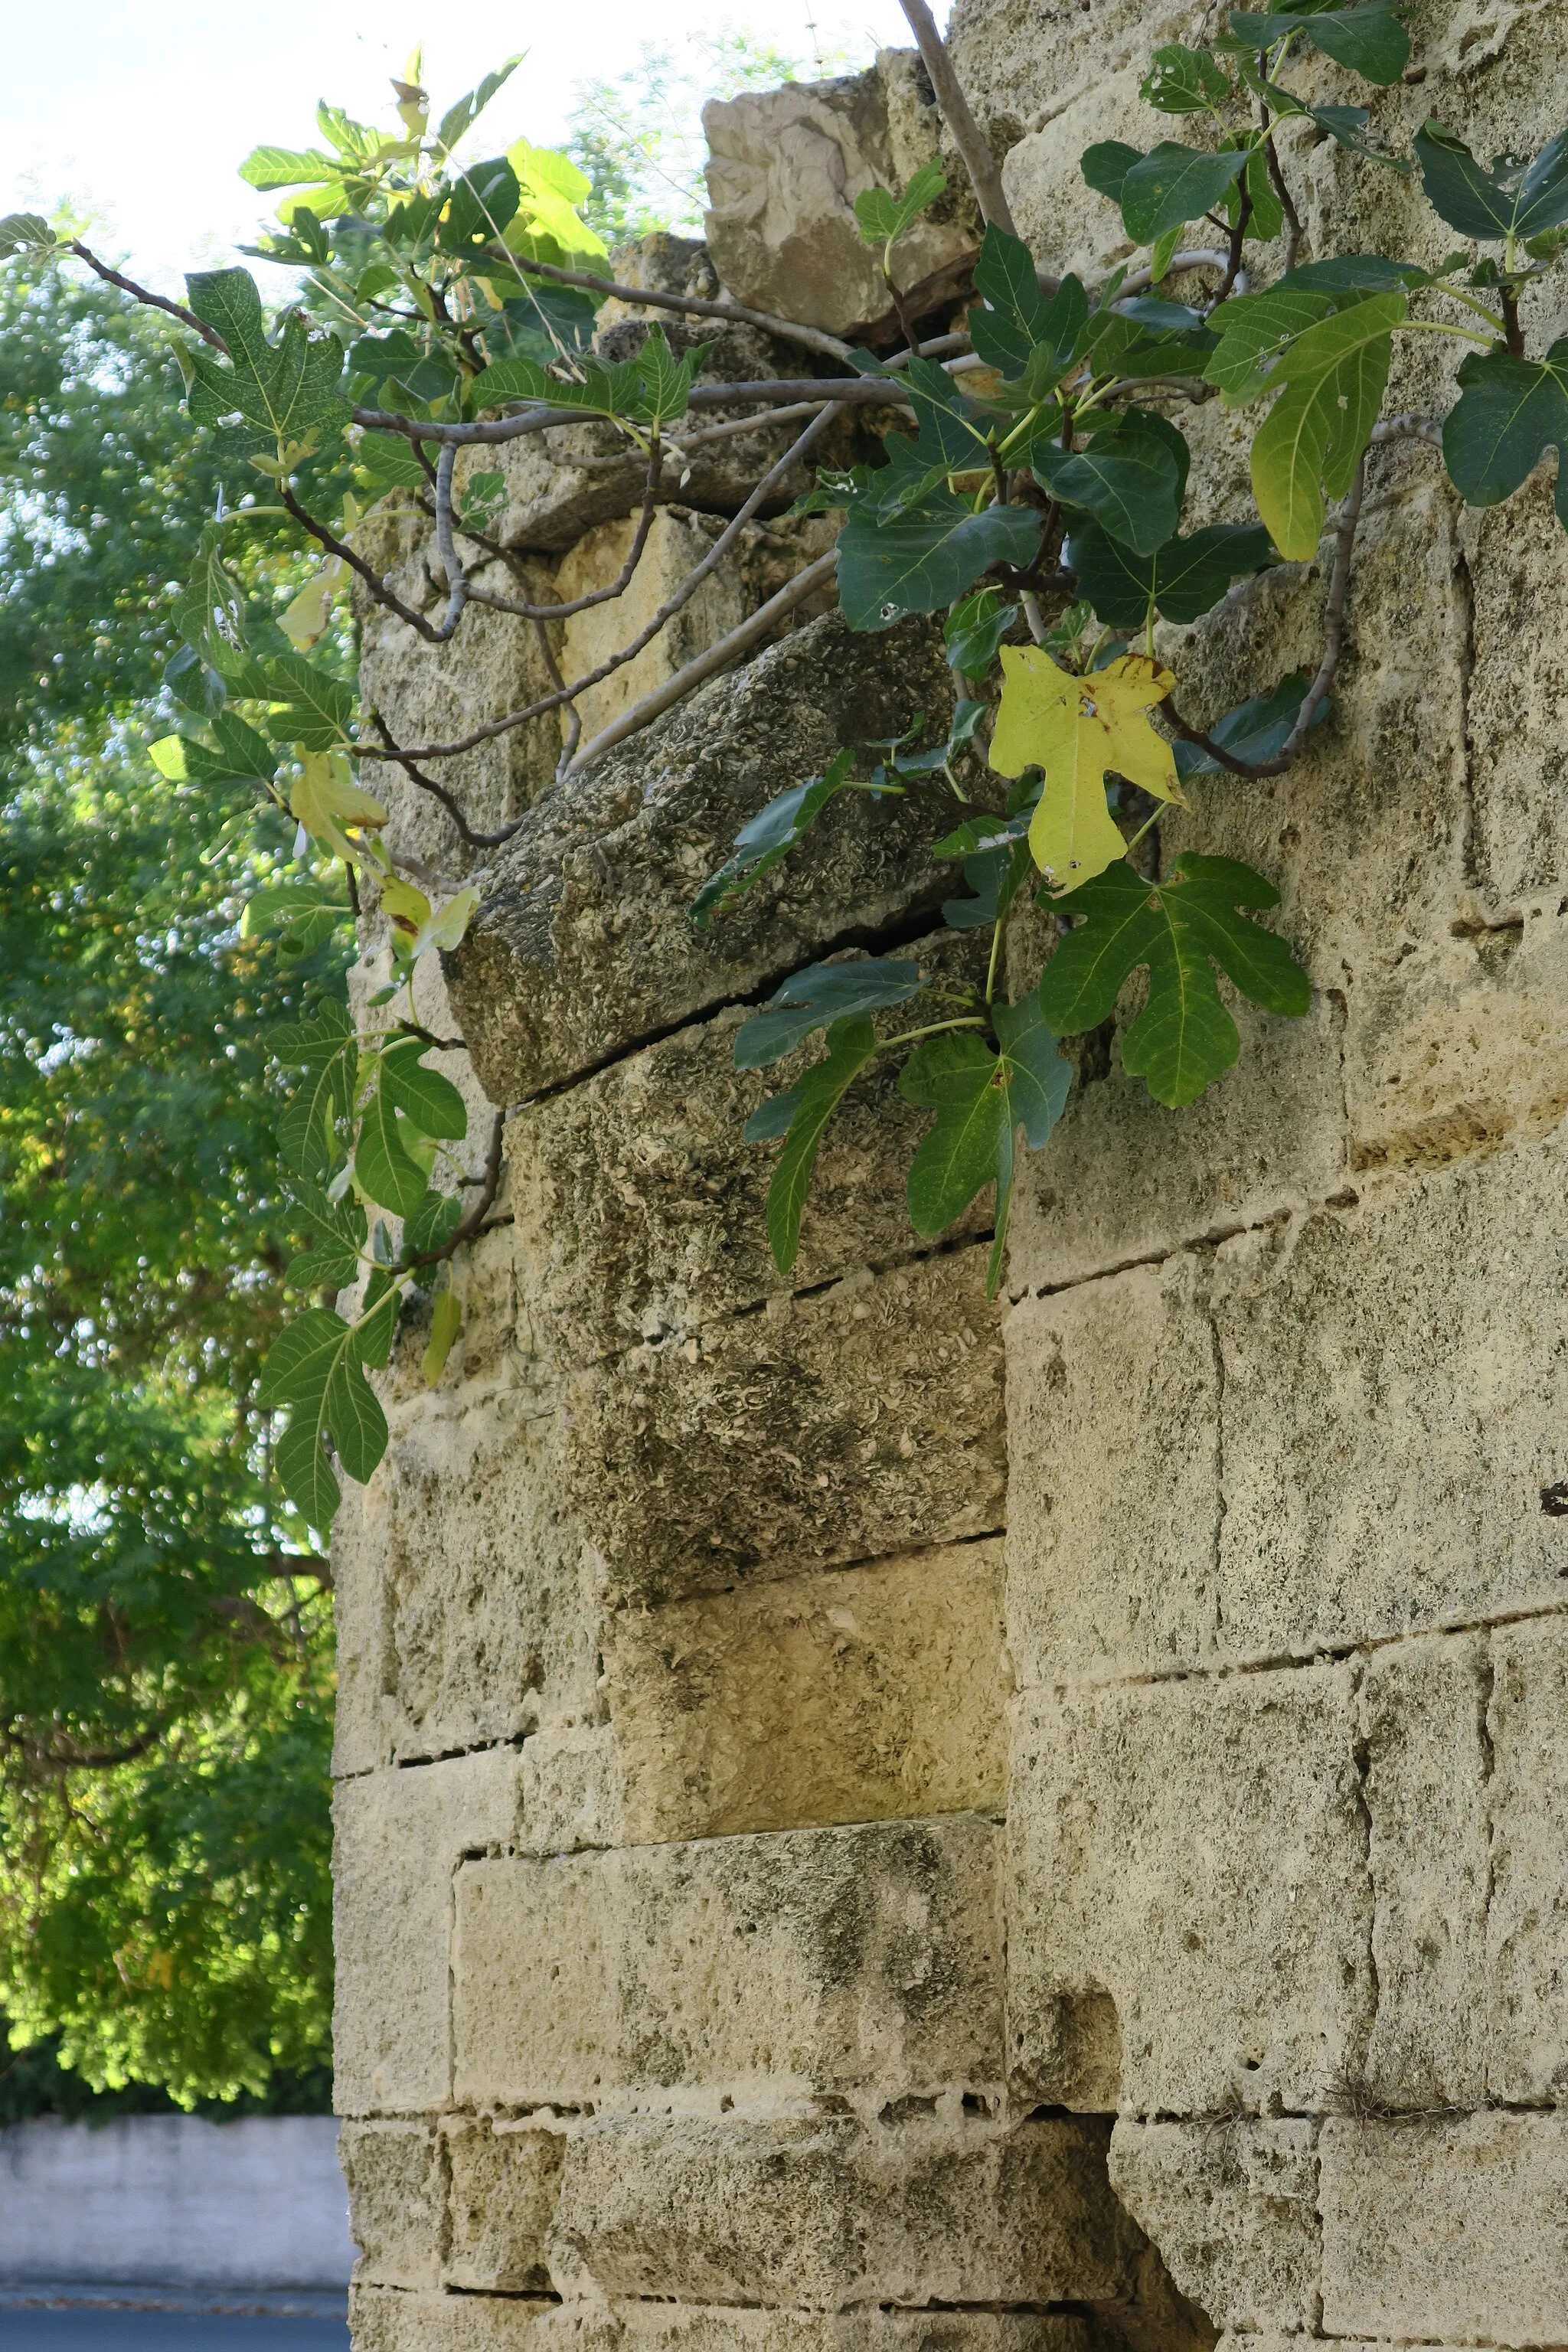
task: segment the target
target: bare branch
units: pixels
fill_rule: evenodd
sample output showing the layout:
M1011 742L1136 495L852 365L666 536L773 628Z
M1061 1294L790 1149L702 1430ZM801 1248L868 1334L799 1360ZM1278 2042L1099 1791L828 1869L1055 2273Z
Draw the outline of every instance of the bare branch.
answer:
M903 13L914 35L939 105L972 182L984 220L1014 236L1016 232L996 163L969 106L926 0L900 0Z
M584 677L522 709L485 724L453 743L420 746L408 752L391 750L368 755L390 758L405 766L410 761L453 757L493 740L526 721L572 701L634 658L688 602L720 562L746 523L823 430L832 411L825 408L761 480L708 552L633 640ZM491 837L487 845L506 838L524 821L520 817L502 834Z
M466 573L456 548L453 530L452 488L456 450L450 444L442 449L436 474L435 519L437 556L444 569L448 593L447 609L439 632L440 638L449 639L455 633L470 592Z
M460 803L447 786L422 772L411 758L397 746L380 710L372 709L365 715L381 735L387 757L400 765L416 784L438 800L451 818L466 845L479 848L495 846L506 835L479 834L471 829ZM362 758L377 757L376 746L363 744L357 748Z
M188 309L153 292L105 264L79 240L73 240L68 249L82 260L104 281L131 295L138 303L162 310L191 328L211 346L226 356L229 356L229 347L222 336Z
M364 583L376 601L416 631L429 644L446 643L454 632L462 609L460 604L456 617L449 617L450 625L437 627L425 615L401 599L349 543L335 535L303 507L286 480L279 484L279 494L287 511L329 552L343 561ZM443 452L444 459L456 454L449 450Z
M510 269L617 299L633 305L658 308L695 316L757 326L773 334L842 361L849 358L850 345L826 331L749 308L735 301L672 295L658 290L631 287L594 275L522 257L504 248L494 248L496 259L503 261Z
M838 559L837 547L799 573L733 630L591 739L562 775L577 775L618 743L640 731L698 687L758 643L780 619L833 576Z
M612 583L563 604L540 604L495 595L476 586L470 590L472 602L541 624L547 620L563 620L620 596L629 585L645 549L656 512L662 475L663 446L656 438L652 447L643 504L633 541L620 572Z

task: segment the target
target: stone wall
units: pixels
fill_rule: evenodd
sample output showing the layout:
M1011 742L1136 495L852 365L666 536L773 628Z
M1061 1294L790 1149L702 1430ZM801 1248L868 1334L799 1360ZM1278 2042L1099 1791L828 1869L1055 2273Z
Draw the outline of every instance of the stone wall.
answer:
M1375 461L1337 717L1288 778L1205 784L1160 842L1244 856L1281 885L1280 924L1316 983L1307 1021L1241 1019L1243 1063L1190 1112L1159 1110L1104 1041L1016 1207L1005 1301L986 1305L984 1211L933 1250L908 1232L900 1181L919 1118L868 1078L829 1138L794 1276L773 1272L761 1222L768 1158L739 1141L763 1084L730 1066L732 1026L784 973L838 947L919 943L934 918L921 817L835 803L821 856L784 866L713 933L693 934L683 910L746 816L832 753L946 707L939 635L917 623L868 643L816 617L562 790L550 731L477 757L469 788L525 822L489 870L484 914L446 977L472 1100L512 1105L502 1223L454 1272L468 1319L445 1383L423 1390L416 1330L386 1379L392 1449L340 1515L339 2093L360 2263L354 2326L363 2352L643 2347L667 2352L1270 2352L1283 2336L1531 2347L1568 2342L1568 1729L1565 1110L1568 1107L1568 899L1561 776L1567 548L1541 481L1509 509L1466 514L1417 446ZM953 47L1042 266L1108 266L1121 226L1075 172L1090 139L1161 135L1135 98L1146 48L1202 16L1121 0L958 0ZM1422 4L1410 83L1376 101L1395 137L1435 111L1487 152L1539 145L1568 119L1567 6ZM1166 646L1200 719L1313 657L1321 576L1297 565L1257 582ZM567 435L513 459L507 539L541 583L613 570L631 494ZM367 630L365 694L411 730L504 709L541 656L523 624L493 624L435 658L380 623ZM1416 252L1403 184L1357 177L1327 144L1300 154L1315 240ZM787 104L796 159L845 123L910 122L909 62L885 62L877 89ZM742 613L817 544L777 520L715 593ZM1246 478L1232 418L1203 414L1207 520L1237 509ZM740 501L753 459L661 525L699 533ZM746 124L726 121L721 212L743 194ZM1446 404L1426 351L1394 398ZM781 303L788 256L752 257ZM689 247L647 266L701 270Z

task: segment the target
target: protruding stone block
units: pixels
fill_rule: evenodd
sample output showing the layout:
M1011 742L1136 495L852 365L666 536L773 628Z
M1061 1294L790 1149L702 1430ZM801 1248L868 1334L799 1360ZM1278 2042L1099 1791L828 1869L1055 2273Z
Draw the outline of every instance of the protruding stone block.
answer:
M1005 1711L1007 1685L1002 1653L1002 1546L990 1540L779 1581L615 1616L604 1638L607 1696L625 1790L622 1833L627 1840L654 1840L1001 1808L1005 1795Z
M1279 2330L1287 2337L1313 2332L1321 2255L1317 2200L1316 2126L1307 2118L1142 2124L1122 2117L1111 2140L1110 2176L1116 2193L1158 2247L1179 2289L1217 2325L1247 2333Z
M853 208L856 196L879 186L902 192L902 183L937 150L939 120L931 107L900 107L900 153L896 170L881 59L879 68L857 76L709 101L702 113L709 144L707 237L721 278L733 295L752 308L834 332L870 327L892 310L876 251L862 238ZM967 187L962 178L900 243L900 283L918 290L949 278L957 291L955 268L978 245L978 226ZM922 130L924 153L910 152ZM900 62L900 52L883 53L889 67Z
M461 1854L504 1843L513 1834L518 1811L518 1758L507 1748L412 1769L377 1772L341 1785L335 1801L336 1979L334 2018L335 2091L343 2113L428 2111L447 2105L450 2083L450 1945L453 1874Z
M931 864L931 815L919 798L874 808L865 794L845 794L821 819L819 848L785 861L732 914L705 933L693 929L687 911L702 883L731 854L737 831L767 800L824 771L838 750L900 734L921 712L932 728L946 727L953 688L938 630L927 621L909 622L872 641L854 636L831 614L790 635L739 672L720 678L571 784L544 795L496 863L490 894L448 974L462 1028L489 1097L506 1105L595 1068L644 1041L723 1003L750 996L837 945L846 930L869 934L918 908L935 908L951 887L949 870Z
M433 2125L396 2123L345 2123L339 2131L339 2157L348 2188L351 2231L361 2250L354 2274L357 2283L409 2290L434 2289L438 2283L446 2205L440 2147Z
M560 2193L565 2142L561 2131L499 2119L452 2118L442 2135L450 2172L449 2239L443 2272L444 2284L464 2290L529 2294L549 2291L552 2285L547 2246Z
M1369 1924L1352 1672L1340 1666L1034 1696L1023 1701L1016 1729L1009 1812L1008 1976L1010 2070L1020 2095L1072 2106L1149 2114L1317 2106L1354 2055L1370 2014Z
M548 2327L558 2316L561 2307L551 2300L401 2292L371 2285L355 2285L350 2292L350 2319L354 2352L565 2352L566 2346L609 2349L610 2336L565 2333L557 2338Z
M554 2245L558 2280L580 2274L609 2294L672 2294L679 2299L834 2308L863 2304L1026 2305L1110 2300L1129 2293L1142 2241L1104 2179L1104 2125L1098 2119L1043 2119L1006 2131L968 2120L931 2117L868 2129L847 2119L741 2122L659 2117L597 2120L570 2139Z
M1004 1519L1005 1448L998 1310L985 1297L986 1248L980 1244L844 1282L825 1293L705 1328L679 1345L639 1349L578 1374L570 1384L569 1495L577 1522L597 1556L604 1590L614 1601L652 1601L991 1532Z
M942 1822L804 1832L528 1861L473 1863L458 1873L455 1979L458 2095L467 2103L582 2105L642 2088L695 2086L738 2098L846 2091L892 2097L995 2083L1000 2071L1000 1961L994 1885L996 1832L969 1816Z
M1328 2121L1321 2135L1324 2332L1333 2336L1525 2347L1560 2342L1568 2304L1568 2118L1561 2115L1484 2112L1452 2121Z

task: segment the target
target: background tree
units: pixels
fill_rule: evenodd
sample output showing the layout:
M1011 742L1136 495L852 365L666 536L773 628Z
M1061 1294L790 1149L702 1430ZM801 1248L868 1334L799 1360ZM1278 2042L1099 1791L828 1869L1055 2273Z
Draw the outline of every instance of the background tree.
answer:
M238 908L289 849L289 827L238 790L169 783L146 761L188 548L226 488L211 453L179 428L180 380L157 322L111 290L47 270L11 270L0 283L0 866L6 950L0 983L0 1992L18 2042L47 2041L86 2084L160 2085L179 2100L289 2095L327 2058L331 1985L326 1775L331 1712L331 1608L324 1567L274 1490L250 1393L278 1319L283 1263L263 1030L340 983L342 948L324 944L293 961L237 932ZM266 514L248 526L243 572L265 621L295 562ZM27 2075L35 2104L48 2093L36 2061Z

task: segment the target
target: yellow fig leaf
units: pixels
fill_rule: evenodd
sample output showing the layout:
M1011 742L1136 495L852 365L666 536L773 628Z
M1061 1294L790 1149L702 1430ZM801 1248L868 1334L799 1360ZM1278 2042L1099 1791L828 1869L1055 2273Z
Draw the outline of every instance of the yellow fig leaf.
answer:
M309 752L303 756L301 774L291 788L289 811L312 836L329 845L335 855L354 862L362 852L347 836L344 826L374 829L389 822L387 810L351 780L345 757L340 753Z
M1032 765L1044 770L1044 782L1028 836L1035 861L1061 895L1090 880L1125 854L1126 842L1109 810L1104 778L1111 771L1163 801L1182 801L1172 746L1150 726L1146 713L1173 690L1174 677L1146 656L1122 655L1102 670L1080 677L1064 670L1040 647L1003 647L1004 688L989 760L996 772L1014 778Z
M279 618L279 625L298 652L303 655L321 637L327 628L331 597L341 583L345 568L342 559L332 556L296 596Z
M414 886L393 876L380 885L380 904L398 936L394 944L404 954L430 917L430 903L426 897Z
M424 943L449 952L459 944L480 902L479 890L468 885L455 895L424 927Z
M453 1344L461 1327L462 1318L460 1306L453 1292L447 1288L437 1295L433 1307L431 1334L422 1362L423 1377L427 1386L433 1387L438 1383Z

